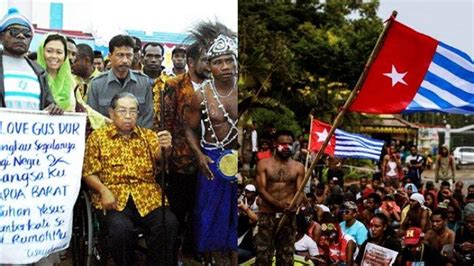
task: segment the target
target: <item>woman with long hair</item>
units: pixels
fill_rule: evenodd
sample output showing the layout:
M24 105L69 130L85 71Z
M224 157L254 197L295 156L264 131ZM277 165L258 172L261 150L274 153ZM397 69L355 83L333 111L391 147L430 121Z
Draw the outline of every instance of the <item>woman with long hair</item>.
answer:
M371 220L369 226L369 236L367 240L363 243L360 249L355 261L356 265L361 265L364 255L367 243L371 243L394 251L400 253L402 249L400 241L396 238L394 230L390 226L388 218L382 213L377 213ZM398 257L393 265L400 265L400 256L396 256Z
M67 56L67 42L65 37L56 33L47 35L40 45L37 54L37 63L48 72L47 81L55 102L65 111L75 111L75 106L74 87L75 85L71 70L70 62Z

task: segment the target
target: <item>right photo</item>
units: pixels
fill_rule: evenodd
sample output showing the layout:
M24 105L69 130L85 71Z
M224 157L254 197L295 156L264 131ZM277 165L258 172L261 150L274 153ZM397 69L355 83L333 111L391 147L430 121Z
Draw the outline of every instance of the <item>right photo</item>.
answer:
M238 0L239 89L238 110L239 119L238 230L238 265L474 265L474 2L467 0L399 0L290 0L286 1L256 0Z

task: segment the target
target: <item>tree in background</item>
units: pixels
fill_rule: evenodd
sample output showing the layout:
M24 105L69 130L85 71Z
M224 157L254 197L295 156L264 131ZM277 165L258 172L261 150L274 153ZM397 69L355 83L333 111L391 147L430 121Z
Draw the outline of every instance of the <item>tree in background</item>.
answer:
M239 111L242 126L256 120L258 127L272 121L277 128L290 127L296 135L309 126L308 114L323 121L332 122L357 81L383 27L381 19L376 16L378 1L367 3L360 1L326 1L322 3L316 0L284 1L262 1L240 0L239 5ZM359 114L348 113L342 127L358 126Z

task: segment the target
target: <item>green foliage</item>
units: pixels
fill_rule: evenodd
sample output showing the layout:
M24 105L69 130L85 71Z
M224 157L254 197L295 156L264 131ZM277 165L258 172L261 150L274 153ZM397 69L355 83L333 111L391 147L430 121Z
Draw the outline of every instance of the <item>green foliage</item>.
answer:
M303 128L309 125L308 115L312 114L317 118L331 123L349 95L351 90L357 81L383 27L381 20L376 15L378 1L367 3L360 1L326 1L322 3L316 0L282 1L257 1L241 0L239 4L239 61L240 65L239 96L239 113L251 113L245 116L258 120L263 111L256 111L263 108L275 111L275 105L282 109L286 108L294 112L294 121L289 121L292 125L296 123ZM357 126L359 119L359 114L348 114L343 125ZM272 112L275 125L282 117L280 111ZM266 99L274 99L271 103Z
M297 123L293 112L287 108L283 107L282 110L284 112L277 112L264 108L256 108L254 112L253 112L251 116L253 121L255 121L257 125L263 125L273 123L276 129L285 129L290 130L297 136L301 133L301 129L298 123Z

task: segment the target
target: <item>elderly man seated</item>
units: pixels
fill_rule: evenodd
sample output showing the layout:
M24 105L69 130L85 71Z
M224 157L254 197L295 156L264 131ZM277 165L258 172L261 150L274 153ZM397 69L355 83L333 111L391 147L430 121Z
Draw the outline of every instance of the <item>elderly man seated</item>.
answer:
M160 151L163 146L169 154L171 145L171 134L167 131L155 132L145 128L141 128L136 125L138 111L138 102L134 95L126 92L115 95L110 104L109 114L114 124L96 130L88 137L83 172L83 177L88 186L95 192L92 196L92 202L96 208L104 210L107 231L107 244L116 265L131 265L137 262L133 252L137 239L136 226L143 228L147 249L147 265L161 265L162 256L166 255L166 265L176 265L175 247L178 225L175 215L166 208L165 213L165 227L162 223L162 191L159 185L155 180L155 171L156 163L160 158ZM163 254L162 245L165 245L165 254Z

